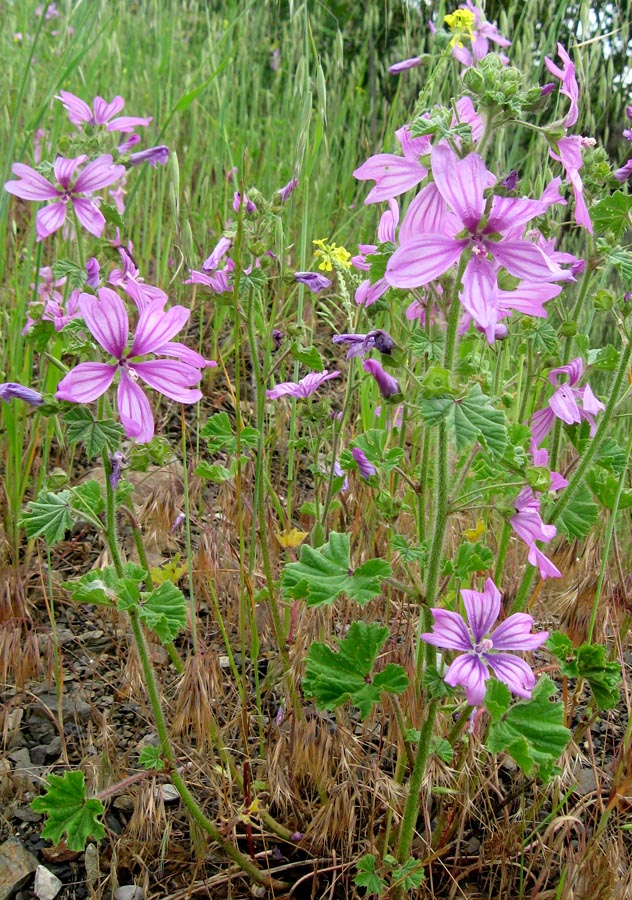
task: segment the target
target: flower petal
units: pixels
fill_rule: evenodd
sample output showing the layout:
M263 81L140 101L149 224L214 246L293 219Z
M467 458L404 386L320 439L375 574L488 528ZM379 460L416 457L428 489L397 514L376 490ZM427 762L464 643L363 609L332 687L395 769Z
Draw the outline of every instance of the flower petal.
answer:
M408 243L421 235L429 233L442 234L444 230L444 223L446 215L446 202L433 182L423 188L411 202L402 221L399 234L399 240L402 245Z
M457 613L439 608L431 608L434 619L432 633L425 633L420 636L427 643L447 649L470 651L472 647L472 641L470 633L462 616Z
M82 193L89 193L112 184L125 174L125 166L121 165L113 165L112 155L105 154L87 164L76 180L73 186L73 192Z
M182 306L174 306L167 310L164 309L164 301L158 299L144 307L140 313L133 343L130 353L131 357L155 352L156 348L161 346L169 341L184 327L190 316L190 310Z
M376 184L366 198L365 203L369 204L391 199L403 193L418 184L427 174L427 169L414 158L401 157L394 154L378 154L371 157L352 173L359 180L375 180Z
M103 348L118 360L124 355L129 335L129 320L125 306L118 294L109 288L104 287L98 290L98 298L86 293L80 294L79 305L83 317L90 332Z
M402 288L413 288L423 286L443 274L459 257L468 244L468 240L456 240L440 234L429 234L409 242L396 250L388 262L385 277L389 284Z
M73 197L71 201L78 219L88 232L92 234L96 237L100 237L105 226L105 218L93 201L86 199Z
M141 362L130 365L130 369L135 372L150 386L171 399L183 403L191 403L199 401L203 395L199 389L192 390L190 386L199 383L202 376L200 370L176 359L161 359Z
M49 236L62 227L66 218L67 206L66 202L57 202L42 208L38 211L36 218L36 224L37 240L40 241Z
M485 660L493 670L495 675L508 686L511 692L526 699L531 698L531 693L536 682L535 676L529 665L521 658L504 653L496 654L484 654Z
M117 366L98 362L85 362L78 365L67 374L57 386L56 398L78 403L89 403L101 396L109 387L113 381Z
M485 206L484 189L490 185L490 173L486 168L483 160L477 153L472 153L460 161L453 149L446 144L441 144L431 149L432 171L438 190L471 233L477 231Z
M12 168L13 173L18 176L21 180L17 181L8 181L4 186L8 192L23 199L36 201L55 198L60 196L59 190L49 182L33 168L25 164L15 163Z
M478 706L483 702L486 691L486 682L489 677L489 673L482 661L473 653L467 653L455 659L449 668L444 678L445 682L452 687L460 686L464 688L468 705Z
M474 639L474 643L478 643L491 629L500 614L501 602L501 593L491 579L487 579L484 592L464 589L460 592Z
M510 616L495 629L490 636L493 643L494 649L505 650L517 650L526 651L536 649L548 638L548 632L542 632L535 634L531 633L534 621L532 616L524 613L516 613Z
M117 394L117 401L119 413L127 437L135 439L140 443L147 443L152 439L154 432L154 418L149 402L142 389L122 369Z

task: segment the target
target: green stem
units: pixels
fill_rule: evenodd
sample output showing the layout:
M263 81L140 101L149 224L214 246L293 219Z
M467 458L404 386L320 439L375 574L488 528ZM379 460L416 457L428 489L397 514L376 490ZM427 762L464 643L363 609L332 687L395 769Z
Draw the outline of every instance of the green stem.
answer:
M189 615L191 623L191 638L193 654L197 653L197 619L193 578L193 565L190 520L190 501L188 471L187 436L184 408L181 404L181 443L183 474L183 487L185 522L185 542L188 582Z
M400 863L404 864L408 859L419 811L419 802L422 780L429 754L438 704L438 699L430 702L426 719L422 728L414 766L410 778L406 804L400 830L396 854Z
M116 525L116 516L115 493L111 485L110 478L112 472L112 468L107 450L104 449L102 453L102 459L105 477L106 507L106 538L116 572L119 577L123 577L123 564L118 541Z
M250 877L258 883L263 884L272 889L281 889L285 887L282 883L275 882L263 873L231 843L223 838L219 830L212 821L205 816L177 769L177 762L169 738L160 700L159 692L147 649L137 610L129 610L134 639L139 655L162 753L171 768L170 778L182 801L195 823L216 842L227 856L231 859Z

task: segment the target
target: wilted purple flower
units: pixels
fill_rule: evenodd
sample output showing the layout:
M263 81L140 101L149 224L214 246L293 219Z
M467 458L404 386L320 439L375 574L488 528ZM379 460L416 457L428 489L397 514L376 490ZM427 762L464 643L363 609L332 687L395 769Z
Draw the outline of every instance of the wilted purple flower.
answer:
M221 260L226 254L230 248L232 243L231 239L227 237L221 237L217 243L209 256L202 265L202 270L207 271L215 270L218 266Z
M397 379L387 373L378 361L373 359L367 359L363 360L363 368L372 375L375 379L381 394L386 399L401 393L400 387Z
M618 169L613 173L615 178L622 183L628 180L632 174L632 157L622 167Z
M169 157L169 148L164 145L161 145L137 152L132 153L129 159L130 166L136 166L146 162L150 165L155 168L159 165L165 165Z
M92 197L94 191L112 184L125 174L124 166L114 165L110 155L101 156L86 165L79 174L75 175L77 168L86 161L87 156L82 155L74 159L57 158L54 165L55 186L29 166L17 163L13 165L12 171L20 180L6 182L5 190L23 199L37 201L56 200L38 211L36 221L37 240L41 241L59 229L64 223L70 205L82 225L93 235L100 238L106 221Z
M389 333L381 329L377 329L365 334L351 334L333 335L332 342L336 344L343 343L347 343L349 347L346 357L348 359L365 355L375 348L382 354L390 355L393 349L397 345Z
M119 154L123 155L131 152L134 147L138 145L141 141L140 136L134 133L132 133L127 136L126 140L117 147Z
M563 125L568 128L576 124L579 113L578 103L579 95L579 89L575 74L575 68L566 50L562 44L558 42L557 46L558 54L563 62L563 68L561 69L549 58L545 56L545 63L549 71L562 82L560 92L569 98L570 102L570 108L563 121Z
M299 183L299 178L294 177L284 186L276 192L282 202L286 202L290 196L297 187Z
M561 162L572 187L575 203L575 221L580 225L586 228L589 233L593 234L593 228L588 209L583 194L583 183L579 173L583 165L582 148L588 146L594 146L595 140L591 138L585 138L579 135L571 135L560 138L557 143L559 154L550 149L548 154L555 160Z
M0 399L7 403L12 399L20 399L33 406L40 406L45 402L41 393L17 383L10 382L0 384Z
M132 132L135 128L140 126L144 127L150 124L152 117L143 118L139 117L116 116L124 108L125 102L122 97L116 95L110 103L98 96L94 99L93 108L77 96L62 89L56 99L60 100L68 112L70 122L79 127L85 124L93 126L105 126L107 131L116 131L124 133Z
M353 448L351 452L354 459L358 467L358 470L361 476L367 480L377 473L377 469L368 459L365 453L359 448Z
M445 676L446 683L453 687L460 686L464 688L468 704L478 706L483 702L486 691L486 681L490 678L489 666L495 676L509 687L510 691L520 697L529 699L536 682L532 669L523 659L501 651L529 651L537 649L549 637L548 632L532 633L534 619L526 613L515 613L490 632L501 611L501 594L492 580L487 578L484 592L460 590L467 617L467 621L458 613L438 608L430 609L434 617L433 632L420 635L424 641L438 647L462 652L452 663Z
M422 64L422 57L414 57L395 63L389 67L389 73L394 74L400 74L400 73L419 66Z
M501 186L510 191L515 190L518 180L518 170L512 169L507 177L501 182Z
M127 465L127 460L122 451L116 450L110 457L111 472L109 478L111 487L113 491L116 490L122 476L122 471Z
M184 281L184 284L199 284L203 285L216 293L226 293L231 291L232 289L228 279L228 273L232 270L227 267L226 268L209 274L205 271L190 270L190 278Z
M276 399L282 396L291 396L301 399L305 399L315 392L324 382L337 377L341 374L338 370L330 373L326 370L320 373L310 373L298 382L284 382L277 385L273 388L266 391L266 395L268 399Z
M115 358L115 363L82 362L63 378L58 387L56 398L82 404L93 402L109 388L118 372L120 376L117 392L117 401L120 418L127 436L141 443L150 442L154 433L154 420L150 404L138 383L139 378L159 392L180 403L194 403L202 398L201 390L191 387L198 384L202 377L199 365L207 363L198 353L170 339L185 326L191 311L179 305L165 311L162 299L151 303L141 310L131 346L127 349L129 337L129 321L126 309L118 294L106 287L98 290L98 298L85 293L80 295L79 306L88 329L102 347ZM176 358L136 361L135 357L156 354ZM194 359L197 366L190 363Z
M282 341L284 337L284 333L279 329L275 328L272 332L273 348L272 352L278 351L281 345Z
M248 199L247 195L244 194L243 199L240 192L234 192L233 211L238 212L241 206L245 203L246 213L251 214L257 212L257 208L254 202Z
M554 82L549 82L542 86L540 92L542 96L546 96L550 94L554 90L555 86Z
M315 294L330 287L332 283L331 280L322 274L313 272L294 272L294 279L298 282L305 285Z
M579 423L583 420L589 421L591 437L596 430L595 416L606 407L596 398L588 384L581 388L575 387L583 374L583 363L581 358L576 358L569 364L551 370L548 377L550 382L556 389L548 403L548 407L536 412L532 419L532 435L537 447L542 443L553 425L555 417L570 425ZM559 383L560 375L568 375L568 382Z

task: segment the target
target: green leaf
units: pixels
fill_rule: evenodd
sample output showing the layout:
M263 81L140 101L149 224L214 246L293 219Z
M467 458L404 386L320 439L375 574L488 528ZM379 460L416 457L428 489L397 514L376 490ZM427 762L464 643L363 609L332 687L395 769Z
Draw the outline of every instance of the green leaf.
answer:
M558 631L551 633L544 646L560 661L560 672L562 676L569 677L577 677L578 672L575 654L575 649L571 640L566 634Z
M32 801L31 806L35 812L46 814L48 819L42 831L42 837L58 844L65 833L67 836L67 846L71 850L80 852L84 849L89 836L98 841L105 836L105 829L100 819L105 810L103 804L96 798L86 799L84 773L79 771L70 771L61 776L50 774L47 780L48 789L45 794Z
M125 227L125 221L123 217L115 206L111 204L101 202L99 207L107 223L121 229Z
M404 864L393 869L392 874L393 883L402 887L406 891L411 891L420 887L425 878L424 869L418 859L410 857Z
M91 570L76 580L69 582L64 582L62 586L69 591L74 601L107 606L115 606L118 598L117 589L117 577L114 567L111 566L101 570Z
M312 346L304 348L295 343L290 350L291 357L313 371L320 372L324 371L324 364L321 356L317 349Z
M436 699L440 699L450 695L450 689L446 684L444 679L435 666L427 666L422 677L422 684L425 689L431 698Z
M73 510L79 515L74 518L81 518L85 516L87 520L98 527L104 528L98 517L105 511L105 501L103 497L100 484L95 480L91 480L76 487L70 489L70 504Z
M382 692L400 694L408 687L408 679L401 665L390 663L380 672L373 676L371 674L377 655L389 636L389 629L376 623L369 624L359 621L351 624L347 637L338 643L338 652L333 651L325 644L313 642L308 653L303 688L306 696L313 697L319 707L332 710L350 699L359 710L362 720L368 716L374 705L379 703Z
M225 451L232 454L237 453L237 437L233 430L229 417L226 412L221 412L210 417L201 430L200 435L209 442L209 451L214 452ZM259 433L256 428L248 426L241 429L240 444L242 451L257 444Z
M618 271L625 286L628 287L632 284L632 253L621 249L617 249L612 251L608 254L607 259Z
M112 452L119 446L124 436L124 431L121 425L117 423L112 419L96 420L88 407L79 405L75 405L63 414L62 418L67 428L67 435L69 442L76 443L83 442L87 458L91 459L99 455L106 446Z
M389 433L384 429L370 429L354 439L354 445L365 453L367 459L381 471L386 472L401 464L404 457L404 451L398 447L386 448L389 437Z
M63 539L67 531L72 527L73 523L70 507L71 490L65 490L56 494L46 490L41 490L36 500L29 502L20 520L20 524L25 528L26 534L29 539L44 536L49 544L53 544Z
M509 708L511 701L511 694L508 687L502 682L495 678L491 678L487 680L484 702L485 707L490 715L492 722L498 722Z
M454 561L447 561L444 567L444 575L455 574L459 579L464 580L471 574L475 572L483 572L492 568L494 563L494 554L484 543L480 542L475 543L465 542L458 547Z
M610 471L618 475L626 469L627 465L627 456L625 452L617 442L612 439L605 439L600 443L593 461L601 467Z
M180 631L186 627L186 603L183 593L172 582L165 582L152 592L144 595L139 611L141 621L149 628L154 631L163 643L174 641Z
M618 662L607 660L605 647L601 645L586 643L577 648L577 668L579 677L585 678L588 682L599 709L612 709L616 707L620 698L619 686L621 679L621 668Z
M67 259L58 259L52 265L52 269L55 281L65 277L68 279L69 286L71 290L82 288L85 284L87 279L87 273L85 267L79 265L74 261Z
M491 399L483 394L479 385L475 385L470 394L463 398L454 400L448 397L439 397L423 400L421 404L422 415L427 424L431 426L446 418L455 433L457 449L460 453L478 439L495 457L503 456L507 442L507 431L505 415L503 411L494 407Z
M231 479L234 475L234 465L229 468L219 464L211 464L206 461L202 461L196 468L194 472L195 475L206 479L216 483L223 483Z
M559 345L557 333L551 324L543 319L529 319L530 329L527 336L531 341L536 352L543 352L548 355L556 355Z
M526 774L530 775L537 769L539 776L546 781L550 778L554 770L555 763L566 747L570 738L570 731L563 725L564 717L563 703L558 702L552 703L549 699L556 691L555 685L548 676L541 676L534 689L530 700L520 701L512 707L496 721L491 723L487 744L488 749L493 753L507 751Z
M591 490L601 505L610 510L614 510L616 500L619 486L619 476L602 471L593 470L586 475L586 480ZM632 506L632 490L627 489L623 489L618 500L618 509L624 509Z
M140 750L138 762L141 767L150 770L163 770L165 767L165 762L163 758L161 748L148 744Z
M385 891L388 883L376 873L376 857L372 854L366 854L357 861L357 873L354 880L356 886L365 888L368 894L382 895Z
M618 240L631 225L630 214L632 207L632 196L627 195L620 191L616 191L615 193L603 199L590 208L590 217L596 229L602 232L610 230Z
M620 354L613 345L609 344L602 348L590 349L587 355L587 361L590 366L597 370L608 371L613 371L617 368Z
M418 563L423 569L427 556L428 546L425 542L419 545L411 545L403 535L394 534L391 539L391 545L394 552L398 553L401 559L405 563Z
M590 529L597 521L599 514L599 507L593 502L589 489L582 483L561 515L555 519L555 523L561 531L565 533L569 538L584 538Z
M298 562L286 564L282 574L281 583L283 595L297 599L305 598L308 606L330 605L343 594L361 604L365 604L375 597L381 595L381 580L391 575L391 566L382 559L369 560L354 571L350 567L350 535L332 532L327 543L316 549L306 545L302 545L300 558Z
M369 280L372 285L385 276L387 264L396 248L394 244L390 242L385 242L379 244L374 252L367 256L367 261L369 264Z

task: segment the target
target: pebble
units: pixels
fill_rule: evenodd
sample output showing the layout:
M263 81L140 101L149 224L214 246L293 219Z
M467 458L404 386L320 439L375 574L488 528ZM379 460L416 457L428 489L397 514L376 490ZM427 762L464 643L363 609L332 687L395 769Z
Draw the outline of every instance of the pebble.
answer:
M0 845L0 900L7 900L38 867L38 862L35 856L26 850L19 838L10 837Z
M135 885L124 885L118 887L114 894L114 900L144 900L144 891L142 887Z
M98 851L96 845L92 843L86 847L84 858L84 862L86 873L86 881L89 887L95 888L100 878L100 872Z
M63 885L61 880L44 866L39 865L36 871L34 883L34 892L38 900L54 900L61 889Z

